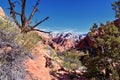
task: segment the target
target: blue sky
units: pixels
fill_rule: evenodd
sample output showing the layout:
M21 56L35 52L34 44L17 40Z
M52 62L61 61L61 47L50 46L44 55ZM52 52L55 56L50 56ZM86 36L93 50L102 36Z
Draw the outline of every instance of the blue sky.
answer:
M48 21L45 22L38 26L39 30L40 29L51 31L56 31L60 32L69 31L73 32L84 33L88 32L93 23L98 23L98 24L102 22L103 23L105 23L107 21L113 21L115 19L114 15L114 11L112 10L111 3L115 1L116 0L41 0L39 7L39 11L34 17L33 23L38 21L42 19L47 16L49 16L50 17ZM26 13L27 17L29 15L32 8L32 6L36 0L27 0ZM9 16L9 10L7 9L9 5L8 6L7 0L0 0L0 5L5 11L8 16ZM18 3L15 10L20 11L20 6Z

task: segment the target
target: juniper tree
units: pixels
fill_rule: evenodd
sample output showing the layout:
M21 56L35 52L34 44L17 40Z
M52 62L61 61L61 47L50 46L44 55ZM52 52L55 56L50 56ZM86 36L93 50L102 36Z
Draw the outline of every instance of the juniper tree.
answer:
M98 26L95 22L92 27L90 29L93 33L96 29L97 31Z
M115 16L116 18L120 18L120 0L118 0L112 3L112 8L115 12Z
M95 48L92 50L96 51L96 53L97 55L92 57L89 55L85 56L84 61L84 65L88 68L88 72L85 74L84 75L88 78L90 79L88 80L118 80L120 79L120 75L119 73L120 69L119 65L120 67L120 56L119 58L120 54L120 35L119 37L120 31L118 30L118 26L117 28L113 23L109 23L109 25L107 24L103 27L102 28L104 30L104 34L100 34L100 35L96 37L91 37L98 43L95 43L93 48ZM101 28L101 26L99 27ZM90 52L89 53L90 55Z

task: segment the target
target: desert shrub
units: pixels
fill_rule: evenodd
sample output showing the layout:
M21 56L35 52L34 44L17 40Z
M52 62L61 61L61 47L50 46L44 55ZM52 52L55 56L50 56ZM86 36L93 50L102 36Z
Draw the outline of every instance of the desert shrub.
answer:
M8 34L5 34L10 36L5 37L4 35L5 39L9 38L7 39L15 39L15 41L17 41L19 45L23 46L26 50L31 50L32 46L33 48L34 46L37 42L41 40L41 37L35 32L29 32L25 34L23 33L21 33L21 31L15 24L15 23L10 21L9 18L2 18L6 21L4 21L0 19L0 30L2 30Z
M8 22L0 20L0 80L27 80L26 76L31 76L26 72L25 68L26 70L24 62L28 57L32 58L31 52L30 48L34 46L37 42L38 41L41 39L38 35L39 34L33 33L21 34L19 29L14 25L15 24L9 21Z
M15 38L16 34L12 32L7 32L3 30L0 30L0 80L26 80L25 76L28 75L26 71L25 70L24 64L23 62L26 58L27 60L27 55L30 54L32 54L28 51L27 53L24 49L24 47L21 47L15 40Z
M23 62L27 57L24 52L24 49L17 44L16 43L2 42L0 40L0 50L1 48L0 52L1 50L0 57L0 79L3 80L26 80L25 77L26 74L27 76L27 71L26 73L25 68ZM9 52L8 50L8 52L4 50L5 47L10 47L13 49ZM26 54L28 54L27 52ZM2 51L3 50L3 53Z
M7 32L4 30L0 30L0 40L1 42L6 41L11 43L15 41L14 38L15 40L16 34L16 33L11 32Z
M83 54L83 52L76 52L76 50L72 51L68 51L64 52L60 53L62 52L57 52L54 50L50 48L52 47L48 47L46 48L49 52L49 54L48 54L50 57L52 61L54 67L54 64L58 64L62 69L63 67L66 71L71 72L75 72L73 71L78 70L82 71L83 66L85 69L85 65L84 67L79 59L80 59L80 58Z
M18 44L20 44L20 45L25 47L26 49L30 50L35 46L37 42L41 40L41 38L37 33L29 32L25 34L21 33L19 33L16 37L17 42L18 40Z
M71 72L75 70L80 70L81 66L82 68L83 66L80 60L79 61L80 55L75 53L69 52L65 52L65 53L58 55L61 60L62 60L60 64L62 67Z
M82 56L83 56L83 52L77 52L76 50L63 52L62 53L60 52L56 52L49 47L47 47L47 50L50 50L50 54L48 54L51 58L53 65L53 67L51 69L50 74L56 77L57 75L58 77L58 78L62 79L63 76L58 72L61 71L65 72L64 76L65 75L67 76L72 80L78 80L82 74L83 72L84 74L84 70L85 72L87 68L83 65L82 64L80 60L79 60L81 55ZM57 63L57 67L56 65ZM59 64L59 68L58 66Z

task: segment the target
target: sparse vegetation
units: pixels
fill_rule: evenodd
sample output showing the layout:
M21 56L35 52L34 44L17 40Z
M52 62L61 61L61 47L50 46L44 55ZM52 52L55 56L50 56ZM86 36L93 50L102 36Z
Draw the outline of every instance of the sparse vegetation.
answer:
M41 38L38 34L37 32L29 32L25 34L23 33L21 33L20 29L12 22L10 22L10 20L6 18L5 21L7 22L4 22L0 21L1 25L0 23L0 29L6 32L8 34L6 35L10 35L6 37L6 36L3 37L7 38L12 39L16 39L13 41L17 41L18 44L24 47L29 50L33 47L34 47L34 46L37 42L41 40ZM11 38L12 37L14 38Z
M114 1L112 4L112 8L115 12L115 16L116 18L120 18L120 0L116 0L118 1Z
M0 80L27 80L26 76L31 76L26 72L24 63L23 63L28 57L32 58L33 57L31 53L31 48L34 47L35 44L40 40L41 40L41 37L36 33L28 32L27 34L23 34L21 33L19 28L13 23L8 20L7 18L2 18L6 21L0 20Z
M5 28L6 24L4 23L3 25L1 22L0 26L1 30L0 31L0 79L3 80L18 80L18 79L22 80L26 80L25 77L22 76L26 75L27 71L26 73L25 70L23 69L25 69L23 65L25 65L21 62L24 61L27 57L24 55L26 54L30 54L30 53L23 50L25 49L16 42L18 41L15 41L15 36L16 38L17 34L18 33L10 31L10 27L8 31L8 28ZM4 30L2 29L4 26Z
M37 42L41 40L41 38L37 33L29 32L25 34L23 34L19 33L16 37L16 39L20 45L25 47L25 48L30 50L35 46Z
M79 70L79 69L82 65L82 64L79 59L80 55L75 53L67 52L63 53L63 54L59 56L62 61L61 66L63 67L70 72L75 70Z

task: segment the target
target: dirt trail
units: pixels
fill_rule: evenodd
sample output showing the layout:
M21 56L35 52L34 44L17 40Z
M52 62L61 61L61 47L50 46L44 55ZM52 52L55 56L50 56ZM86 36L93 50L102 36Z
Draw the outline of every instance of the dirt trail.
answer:
M39 44L33 49L33 53L35 54L32 54L36 57L33 59L29 59L26 61L27 71L31 76L33 79L34 80L51 80L49 72L49 69L45 67L46 59L45 61L44 55L47 54L47 50L44 48L47 47L43 44ZM31 78L30 80L32 80Z

